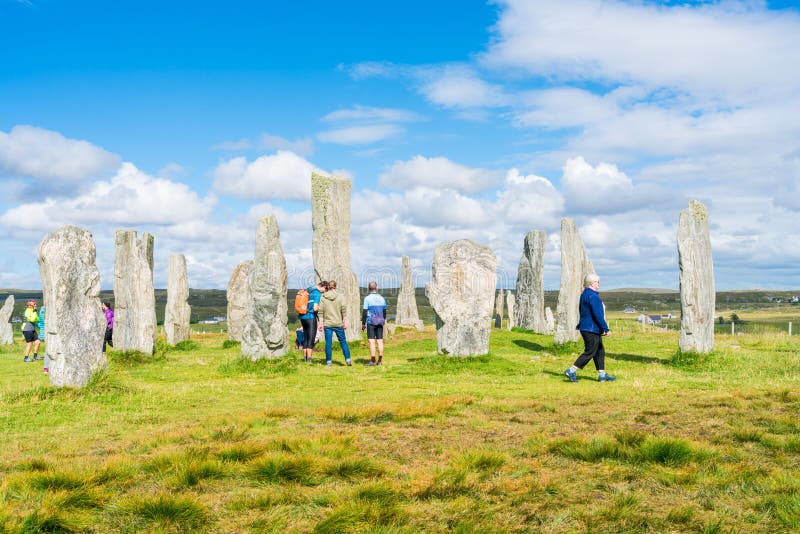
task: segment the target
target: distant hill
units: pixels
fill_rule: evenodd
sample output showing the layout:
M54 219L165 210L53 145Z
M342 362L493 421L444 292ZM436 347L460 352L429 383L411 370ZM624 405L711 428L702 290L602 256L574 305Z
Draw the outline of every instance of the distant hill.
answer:
M613 289L602 289L603 293L634 293L657 294L662 294L679 293L679 291L677 290L661 288L617 288Z

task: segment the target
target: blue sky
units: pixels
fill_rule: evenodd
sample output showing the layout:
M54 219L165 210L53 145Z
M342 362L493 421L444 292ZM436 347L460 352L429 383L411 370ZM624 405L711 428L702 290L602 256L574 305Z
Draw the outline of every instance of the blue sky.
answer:
M418 283L426 281L435 244L465 237L491 246L500 258L498 285L511 288L526 231L547 230L546 287L558 288L560 218L574 217L605 287L677 287L676 226L679 212L692 197L709 205L718 289L800 288L800 234L795 223L800 205L800 7L797 2L677 2L504 0L496 2L175 2L85 2L0 0L0 176L5 192L0 201L0 230L6 252L0 262L0 287L40 287L34 249L45 233L65 223L90 228L96 239L103 288L112 286L114 229L137 228L156 235L156 286L165 286L167 258L173 251L187 254L191 286L224 288L234 266L251 255L258 216L277 214L292 285L306 282L311 266L308 179L314 167L354 179L352 257L361 282L378 272L391 286L403 253L412 257Z

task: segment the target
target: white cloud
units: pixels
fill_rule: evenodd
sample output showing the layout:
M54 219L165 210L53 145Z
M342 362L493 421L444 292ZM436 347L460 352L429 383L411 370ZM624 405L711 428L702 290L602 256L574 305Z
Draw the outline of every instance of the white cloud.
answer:
M483 80L470 68L458 65L433 69L423 69L419 71L418 76L422 81L420 91L431 103L447 108L493 107L508 105L510 98L500 86L489 83Z
M497 194L499 213L496 215L508 224L526 232L532 229L548 229L557 227L564 212L564 200L561 193L545 178L534 175L522 176L517 169L511 169L506 176L504 187Z
M337 110L324 116L321 120L327 122L350 121L377 122L411 122L418 121L423 118L416 113L408 110L389 108L381 108L358 105L356 105L351 108Z
M221 193L251 199L280 199L309 200L311 173L315 168L313 164L291 151L278 151L275 155L262 156L249 163L245 157L237 157L220 163L214 171L214 189Z
M389 170L381 174L379 178L379 184L383 187L394 189L409 189L419 186L449 188L468 193L472 193L493 188L497 185L503 175L499 171L465 166L443 157L428 158L418 155L406 161L396 161Z
M7 133L0 131L0 172L13 176L23 176L51 182L75 182L100 176L114 170L119 165L120 159L117 155L113 154L86 141L66 138L58 132L25 125L17 125Z
M313 140L307 137L291 141L279 136L263 133L260 138L260 143L261 148L269 150L284 150L293 152L301 156L307 157L314 153L314 147Z
M377 124L373 125L354 126L324 131L317 134L317 137L321 142L345 145L359 145L368 144L394 137L404 132L404 129L394 124Z

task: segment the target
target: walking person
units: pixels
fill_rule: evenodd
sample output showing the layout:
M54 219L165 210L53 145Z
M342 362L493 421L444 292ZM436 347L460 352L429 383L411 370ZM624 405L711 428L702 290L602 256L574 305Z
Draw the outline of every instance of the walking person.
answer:
M109 301L105 301L102 303L102 307L106 320L106 327L103 344L102 352L106 353L106 345L113 347L113 338L114 316L114 312Z
M310 363L312 362L313 349L316 339L320 306L322 296L328 286L328 282L324 281L320 281L317 285L308 288L308 303L307 312L299 316L303 334L302 348L304 356L304 361Z
M37 324L38 328L38 339L40 344L45 341L45 306L42 306L38 312L38 320ZM44 356L44 360L43 373L49 373L49 368L50 360L47 352L47 348L45 344Z
M605 354L602 337L609 335L609 329L604 316L604 306L599 294L600 280L599 276L593 273L585 276L584 281L585 288L581 295L579 303L580 320L577 328L580 332L584 342L585 350L576 360L573 365L563 372L571 382L578 382L577 371L583 368L592 359L597 370L599 382L611 382L617 379L605 371L604 360Z
M366 328L371 359L366 365L371 366L381 365L384 352L383 332L386 316L387 305L384 297L379 294L377 288L377 283L371 280L368 285L369 293L364 299L361 322L362 324L362 330ZM378 358L376 362L376 342L378 350Z
M29 300L24 313L24 319L22 327L22 332L26 342L23 361L26 362L31 362L42 359L38 354L40 343L36 330L36 325L39 319L36 307L37 305L35 300ZM32 359L30 356L32 345L34 353Z
M348 367L352 365L349 347L346 337L347 311L345 302L343 296L336 292L337 284L335 280L330 280L328 283L328 289L323 293L320 311L320 328L324 328L325 340L326 365L332 366L332 351L333 335L335 332L345 358L345 362Z

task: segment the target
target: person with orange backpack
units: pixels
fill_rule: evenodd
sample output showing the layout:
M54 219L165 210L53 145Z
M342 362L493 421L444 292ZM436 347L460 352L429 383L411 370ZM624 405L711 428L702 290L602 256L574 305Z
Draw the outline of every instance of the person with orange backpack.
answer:
M302 348L305 362L312 363L313 348L316 340L319 308L323 292L327 290L327 281L321 281L315 286L310 286L309 288L299 290L295 300L295 311L298 313L304 336Z

